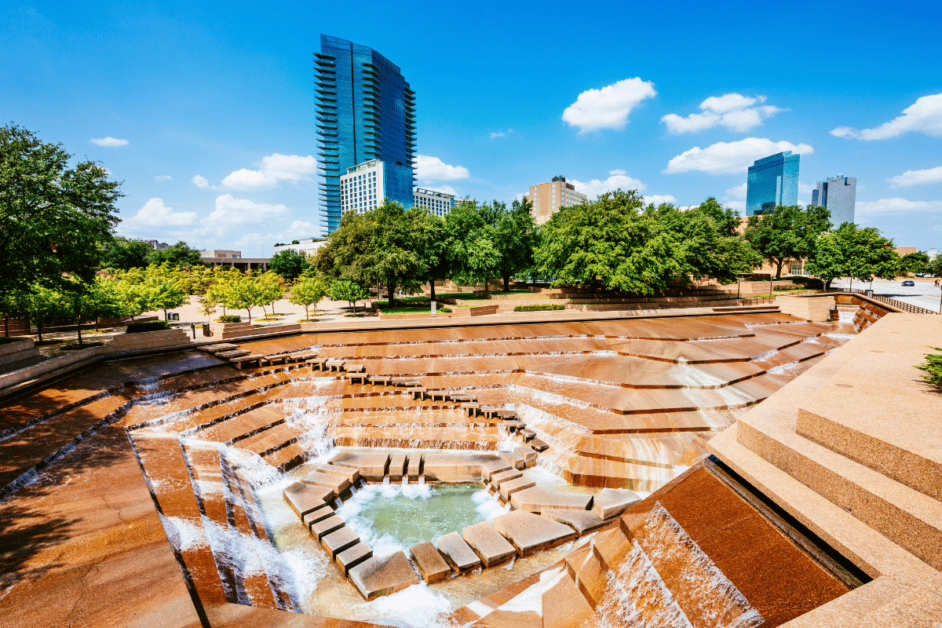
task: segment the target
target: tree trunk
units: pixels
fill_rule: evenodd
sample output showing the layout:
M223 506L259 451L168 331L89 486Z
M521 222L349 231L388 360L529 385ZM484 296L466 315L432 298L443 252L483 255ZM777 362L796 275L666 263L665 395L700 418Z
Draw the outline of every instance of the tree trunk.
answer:
M776 279L780 279L781 277L782 268L785 262L785 260L781 260L777 262L777 264Z
M4 333L5 337L9 337L9 318L5 316L4 321L4 329L5 327Z
M38 339L41 344L42 342L42 324L43 323L39 322L37 323L37 327Z
M162 310L164 311L165 317L165 321L168 321L167 311L166 309Z
M83 343L82 337L81 326L81 322L77 325L78 341L78 345L81 347Z
M852 291L853 280L853 276L850 276L849 292L850 291Z
M825 291L829 290L830 288L831 283L833 280L834 279L829 279L824 283L824 287Z
M388 297L388 307L391 308L393 307L395 302L394 297L395 283L387 283Z
M247 322L251 323L251 308L246 308L248 315L249 321Z
M435 280L431 278L430 283L430 298L431 302L436 300L435 285Z
M504 276L503 274L503 279L504 291L507 292L509 291L509 286L510 276L506 274Z

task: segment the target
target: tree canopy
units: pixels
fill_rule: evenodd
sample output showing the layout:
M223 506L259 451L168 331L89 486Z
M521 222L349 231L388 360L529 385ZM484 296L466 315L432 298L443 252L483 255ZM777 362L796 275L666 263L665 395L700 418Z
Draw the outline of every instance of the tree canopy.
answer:
M148 256L148 263L158 265L166 262L171 265L179 267L194 267L203 265L199 251L187 245L187 243L181 241L169 246L164 249L152 249Z
M102 251L101 268L110 269L130 270L132 268L143 268L147 266L150 253L154 250L147 241L116 236L110 240L103 243Z
M809 206L804 208L797 206L780 206L768 214L750 216L744 236L758 252L776 268L776 278L780 278L784 267L791 261L809 258L813 254L818 238L831 228L830 213L825 207Z
M293 249L287 249L278 253L272 257L269 266L270 270L276 273L285 279L289 280L293 280L300 276L308 264L306 256L302 253Z
M894 248L892 241L884 237L876 227L860 228L855 223L845 222L836 231L820 235L806 265L806 269L823 280L827 289L834 278L846 276L868 282L875 278L894 278L900 269L900 259Z

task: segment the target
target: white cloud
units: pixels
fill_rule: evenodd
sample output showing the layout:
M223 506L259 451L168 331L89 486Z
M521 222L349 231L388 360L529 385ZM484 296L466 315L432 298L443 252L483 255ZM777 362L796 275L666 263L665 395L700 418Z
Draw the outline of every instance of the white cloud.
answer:
M104 138L94 138L90 139L90 142L99 146L108 147L119 147L124 146L129 144L129 141L125 139L119 139L109 136Z
M580 133L603 129L623 129L627 123L630 112L643 101L656 95L653 82L645 81L637 77L622 80L600 89L590 89L579 94L576 101L564 110L562 119L571 126L580 128Z
M462 166L455 166L443 163L441 158L422 155L416 155L416 170L418 179L426 181L446 181L464 179L470 176L468 169Z
M513 129L508 129L505 131L501 131L491 132L488 136L492 139L503 137L512 133L513 133Z
M217 196L215 203L215 209L210 215L200 221L204 228L221 234L231 226L245 224L264 223L274 218L284 215L288 210L284 204L272 205L255 203L246 199L238 199L228 194Z
M785 151L790 151L800 154L812 154L813 150L812 146L803 143L796 145L786 141L774 142L768 139L751 137L731 143L720 142L703 149L695 147L670 160L663 173L677 173L697 170L711 174L725 174L745 172L755 160Z
M942 201L911 201L906 199L895 197L897 198L882 199L870 202L856 202L855 213L862 215L889 214L903 214L915 212L938 212L942 211Z
M891 121L871 129L858 130L851 127L840 127L833 129L830 133L837 137L845 137L863 140L876 140L894 138L908 132L921 132L929 136L942 137L942 94L920 97L914 104L904 110L902 115Z
M429 190L436 191L452 195L457 197L458 195L454 188L448 185L436 185L432 186L424 186L424 188Z
M735 199L745 199L747 194L747 183L742 184L726 190L727 197L731 197Z
M942 183L942 166L935 168L915 171L909 170L900 175L888 179L888 182L895 188Z
M156 181L171 181L173 180L171 175L158 175L154 177Z
M165 204L161 198L152 198L146 202L137 214L123 222L122 227L126 229L137 230L172 227L182 227L194 225L197 221L197 214L193 212L177 212Z
M617 189L628 190L636 190L640 191L645 189L646 185L639 180L628 176L624 170L610 170L608 178L603 181L598 179L594 179L588 183L584 183L573 179L571 182L577 191L583 193L590 199L592 199L606 192L613 191Z
M805 194L810 195L814 189L811 185L802 183L798 183L798 194Z
M208 180L202 176L197 174L190 180L194 185L200 188L208 188L209 184Z
M252 189L276 187L279 181L289 181L296 184L301 181L308 180L316 173L317 165L316 159L312 156L284 155L276 153L263 157L258 169L254 170L243 168L233 172L223 179L222 184L227 187L238 189Z
M674 114L669 114L662 117L661 121L666 124L669 132L675 134L700 131L719 126L723 126L734 131L743 132L762 124L762 120L784 110L770 105L752 107L757 103L764 103L766 96L747 97L740 94L731 93L718 97L709 97L698 106L704 113L694 113L684 117Z
M655 205L659 205L663 203L669 203L673 204L677 202L677 199L671 195L646 195L644 198L646 203L652 203Z

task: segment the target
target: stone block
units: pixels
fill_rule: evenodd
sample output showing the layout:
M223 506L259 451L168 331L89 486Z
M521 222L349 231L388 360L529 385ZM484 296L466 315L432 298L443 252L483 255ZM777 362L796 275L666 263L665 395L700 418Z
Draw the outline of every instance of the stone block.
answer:
M348 576L361 595L367 600L372 600L378 597L394 593L420 582L408 559L402 552L397 552L391 555L379 558L371 557L348 571Z
M338 495L342 493L350 488L350 481L345 477L338 475L326 473L318 471L313 471L305 476L302 480L305 484L331 489Z
M606 488L596 495L593 501L592 512L602 519L608 519L620 515L633 503L642 499L639 495L632 491L627 489L616 489Z
M599 517L592 511L565 509L543 508L540 514L544 517L567 525L574 529L579 537L604 526L609 522Z
M450 483L483 481L484 473L482 465L495 462L496 456L489 454L476 454L441 452L425 454L424 473L427 481L449 482Z
M310 530L311 534L319 540L324 536L329 534L345 526L345 522L340 517L333 515L329 517L311 525Z
M389 461L389 455L386 453L374 452L339 452L328 462L331 464L338 464L359 469L361 476L369 481L381 481L385 478Z
M366 543L360 542L337 554L335 560L338 566L345 575L349 575L349 570L372 557L373 553L370 547Z
M325 473L337 475L345 478L349 481L351 485L355 485L361 478L361 475L358 469L351 467L346 467L341 465L327 464L315 465L314 470Z
M300 482L296 482L283 490L283 496L286 501L300 518L306 514L324 505L327 500L332 499L335 495L333 490L309 485Z
M516 492L531 488L536 485L533 480L525 476L522 476L516 479L503 482L499 488L501 497L506 501L510 501L512 495Z
M451 575L451 569L448 564L439 552L431 542L423 542L409 549L411 557L423 579L430 584L446 579Z
M564 566L556 566L542 572L540 576L543 628L575 628L595 623L596 616L594 610L575 583Z
M522 457L512 452L500 452L499 455L503 459L514 468L522 470L522 469L526 468L526 460Z
M490 479L492 485L496 488L500 487L501 483L522 477L523 473L517 469L511 469L492 475Z
M417 481L421 471L421 469L423 454L414 453L409 455L408 462L408 476L411 481Z
M438 550L451 567L460 574L480 566L481 562L477 555L465 541L457 532L453 532L440 537L436 541L436 546Z
M527 489L514 492L510 497L511 504L513 508L539 514L543 508L579 510L586 511L591 507L593 496L588 494L555 491L536 486Z
M526 556L536 551L543 550L573 539L576 535L572 528L561 523L527 512L518 510L496 517L493 524L498 531L513 544L519 556Z
M310 512L309 512L302 517L302 523L310 529L311 526L316 523L334 515L334 510L329 505L325 504L322 506L317 508Z
M537 460L537 452L531 448L526 446L519 446L514 448L514 453L524 459L527 467L531 467L535 465Z
M350 548L359 543L359 537L351 528L344 526L330 533L322 535L320 539L321 544L331 557L333 559L340 553Z
M395 453L390 456L389 470L388 473L390 481L400 481L405 473L406 461L406 455L403 453Z
M491 567L503 563L516 555L516 549L488 522L481 522L467 527L462 532L462 537L465 541L480 558L485 568Z

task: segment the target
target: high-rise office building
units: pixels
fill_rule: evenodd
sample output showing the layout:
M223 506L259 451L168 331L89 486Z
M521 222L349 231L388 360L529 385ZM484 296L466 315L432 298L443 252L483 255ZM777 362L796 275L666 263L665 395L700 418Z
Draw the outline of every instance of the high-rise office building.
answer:
M798 205L799 156L788 150L756 161L748 169L746 209L746 216L771 212L778 206Z
M455 196L450 194L418 187L416 187L414 191L413 203L415 207L422 207L428 209L432 214L443 217L455 206Z
M415 94L403 77L398 67L375 50L342 39L321 35L321 51L314 54L317 129L319 137L320 172L324 182L320 185L321 213L329 234L338 227L343 208L340 180L349 168L374 160L382 161L383 185L385 197L411 208L413 196L415 144Z
M351 212L362 213L383 204L385 197L385 163L380 160L372 160L347 168L346 173L340 176L341 213Z
M564 176L555 176L551 182L531 185L526 198L533 204L531 212L537 224L545 224L560 208L583 204L587 199L586 195L576 191L574 186L566 181Z
M812 192L811 204L825 207L830 210L832 227L836 228L845 222L854 222L856 191L856 178L839 175L816 184L816 188Z

